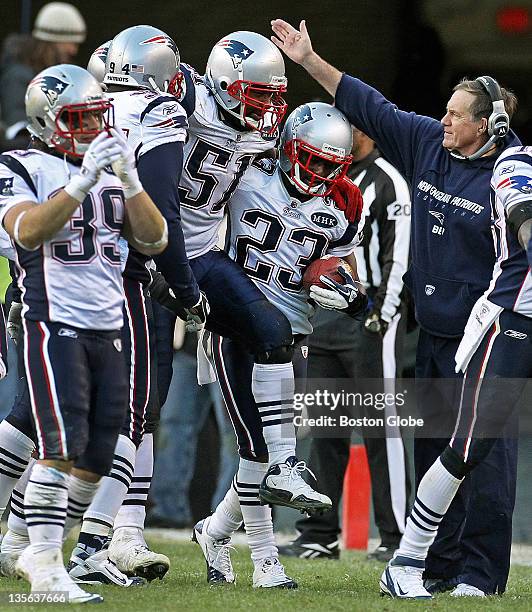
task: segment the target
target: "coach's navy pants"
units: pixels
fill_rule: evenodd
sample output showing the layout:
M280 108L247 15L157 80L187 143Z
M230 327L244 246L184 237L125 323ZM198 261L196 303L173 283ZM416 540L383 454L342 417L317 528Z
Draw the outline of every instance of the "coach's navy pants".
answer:
M517 440L515 434L517 415L513 414L500 433L501 437L493 441L492 448L478 468L466 477L441 524L435 541L431 547L426 562L425 577L444 578L460 577L458 581L473 585L487 593L504 592L508 577L517 468ZM456 351L461 338L442 338L421 330L416 359L416 378L421 379L418 397L420 415L429 425L437 420L443 437L433 438L416 437L414 451L416 478L416 488L425 473L447 446L452 435L459 412L462 378L454 372Z

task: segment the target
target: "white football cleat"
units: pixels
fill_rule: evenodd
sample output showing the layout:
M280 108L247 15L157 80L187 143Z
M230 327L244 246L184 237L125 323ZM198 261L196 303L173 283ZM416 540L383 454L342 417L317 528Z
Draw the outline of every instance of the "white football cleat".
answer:
M29 581L31 585L31 592L66 593L70 604L93 603L103 603L103 598L99 595L85 592L71 579L63 565L61 552L60 548L33 554L31 545L20 555L16 565L18 575Z
M108 558L122 572L130 576L139 576L149 581L157 578L162 579L167 572L170 566L170 562L167 556L162 554L156 553L150 550L145 542L142 530L139 528L127 528L123 527L116 530L113 534L108 550Z
M207 565L207 582L211 585L219 585L235 582L235 576L230 557L231 543L231 538L229 537L217 540L209 536L207 532L211 517L209 516L196 524L193 529L192 540L200 546Z
M253 574L253 588L279 588L294 589L298 588L297 583L287 576L283 566L276 557L269 557L262 560L256 564Z
M450 594L450 596L455 597L486 597L486 593L474 586L464 583L460 583Z
M113 562L108 559L108 552L105 548L91 555L87 553L83 546L78 544L72 552L68 566L68 574L76 583L89 584L112 584L124 587L139 586L146 584L145 578L135 577L130 578L120 571Z
M382 595L387 595L393 598L406 599L432 599L432 595L427 591L423 585L423 574L424 570L423 566L419 567L415 567L410 565L393 565L393 560L385 569L380 580L380 591Z
M290 507L310 514L323 512L331 509L333 503L329 497L316 491L302 479L302 473L308 471L314 476L304 461L300 461L294 456L288 458L285 463L275 464L270 466L259 488L259 498L261 503L278 505Z
M19 578L15 568L17 560L24 550L30 543L27 533L21 534L8 529L8 530L2 539L0 551L0 575L12 578Z

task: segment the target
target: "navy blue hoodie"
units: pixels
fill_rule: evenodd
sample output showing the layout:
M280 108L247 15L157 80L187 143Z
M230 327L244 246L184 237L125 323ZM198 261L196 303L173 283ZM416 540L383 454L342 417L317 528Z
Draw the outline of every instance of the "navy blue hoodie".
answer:
M495 154L472 161L458 160L442 147L443 128L440 122L431 118L401 111L379 92L359 80L344 74L337 90L335 104L353 124L373 139L382 153L403 175L410 185L412 200L411 265L403 280L413 294L416 307L416 318L423 329L435 335L447 337L461 336L473 305L489 286L495 261L495 253L491 227L490 194L490 180L496 159L505 148L521 144L513 131L502 141Z

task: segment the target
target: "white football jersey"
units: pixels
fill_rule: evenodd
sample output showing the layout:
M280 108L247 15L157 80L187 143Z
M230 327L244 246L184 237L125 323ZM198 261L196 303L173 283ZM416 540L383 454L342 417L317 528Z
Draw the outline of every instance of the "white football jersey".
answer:
M31 252L15 245L17 265L19 269L19 285L22 293L23 315L30 320L65 323L83 329L106 330L120 329L123 324L123 289L120 263L119 240L124 218L124 197L121 182L115 175L103 171L99 181L71 218L53 238ZM79 173L80 167L66 162L63 158L33 149L25 151L12 151L3 156L9 165L0 162L0 224L9 209L23 201L42 203L67 184L71 176Z
M115 124L121 128L127 136L128 142L135 152L137 162L142 155L159 146L174 142L184 142L186 137L187 119L186 113L175 97L169 94L159 94L148 89L108 92L107 97L113 103L115 119ZM141 270L141 279L146 258L136 252L128 263L129 247L126 241L122 239L120 247L122 258L122 270L128 265L129 275L135 277Z
M175 97L168 94L159 94L147 89L112 92L107 94L108 99L112 101L114 107L115 123L126 133L129 143L135 152L136 159L157 146L173 142L184 142L186 137L187 120L186 113Z
M484 295L493 303L528 317L532 317L532 276L525 249L523 249L517 237L508 227L508 216L514 207L524 202L530 202L532 195L532 147L519 146L506 149L496 161L491 182L492 195L491 199L492 211L492 229L497 257L491 283Z
M309 294L301 285L303 272L311 262L328 254L341 257L351 254L362 237L356 224L350 224L331 199L316 197L306 201L301 201L291 196L284 186L277 163L268 159L262 159L250 168L232 197L229 208L228 253L246 272L273 305L279 308L289 319L294 334L309 334L313 331L310 319L315 309L308 303Z
M184 164L179 189L182 225L188 258L193 259L211 250L217 243L219 230L224 214L224 208L249 165L257 155L273 148L275 141L263 139L257 131L239 131L221 121L219 108L201 76L188 66L183 67L190 72L195 88L195 111L189 118L189 128L188 139L184 148Z

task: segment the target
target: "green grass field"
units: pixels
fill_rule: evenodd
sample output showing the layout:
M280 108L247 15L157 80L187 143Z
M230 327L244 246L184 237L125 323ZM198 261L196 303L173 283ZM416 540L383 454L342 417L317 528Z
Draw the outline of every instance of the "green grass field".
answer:
M313 561L282 559L289 575L298 581L300 589L293 591L252 589L252 565L247 549L239 546L232 556L237 576L237 584L211 588L206 583L204 562L198 547L188 542L165 542L148 538L153 547L169 556L173 565L165 580L152 582L149 586L126 589L115 587L101 587L92 589L102 594L106 601L96 609L117 612L161 612L181 610L209 612L213 610L236 611L253 609L257 612L342 611L387 611L408 609L444 611L498 610L503 611L532 610L532 568L513 567L508 591L504 596L478 600L469 599L455 600L447 594L440 595L430 602L401 602L379 597L378 581L383 565L365 561L362 553L344 553L340 562L324 560ZM6 603L5 591L28 591L26 582L0 578L1 611L17 608L40 611L65 608L65 605L10 605ZM69 606L68 609L76 609L82 606Z

